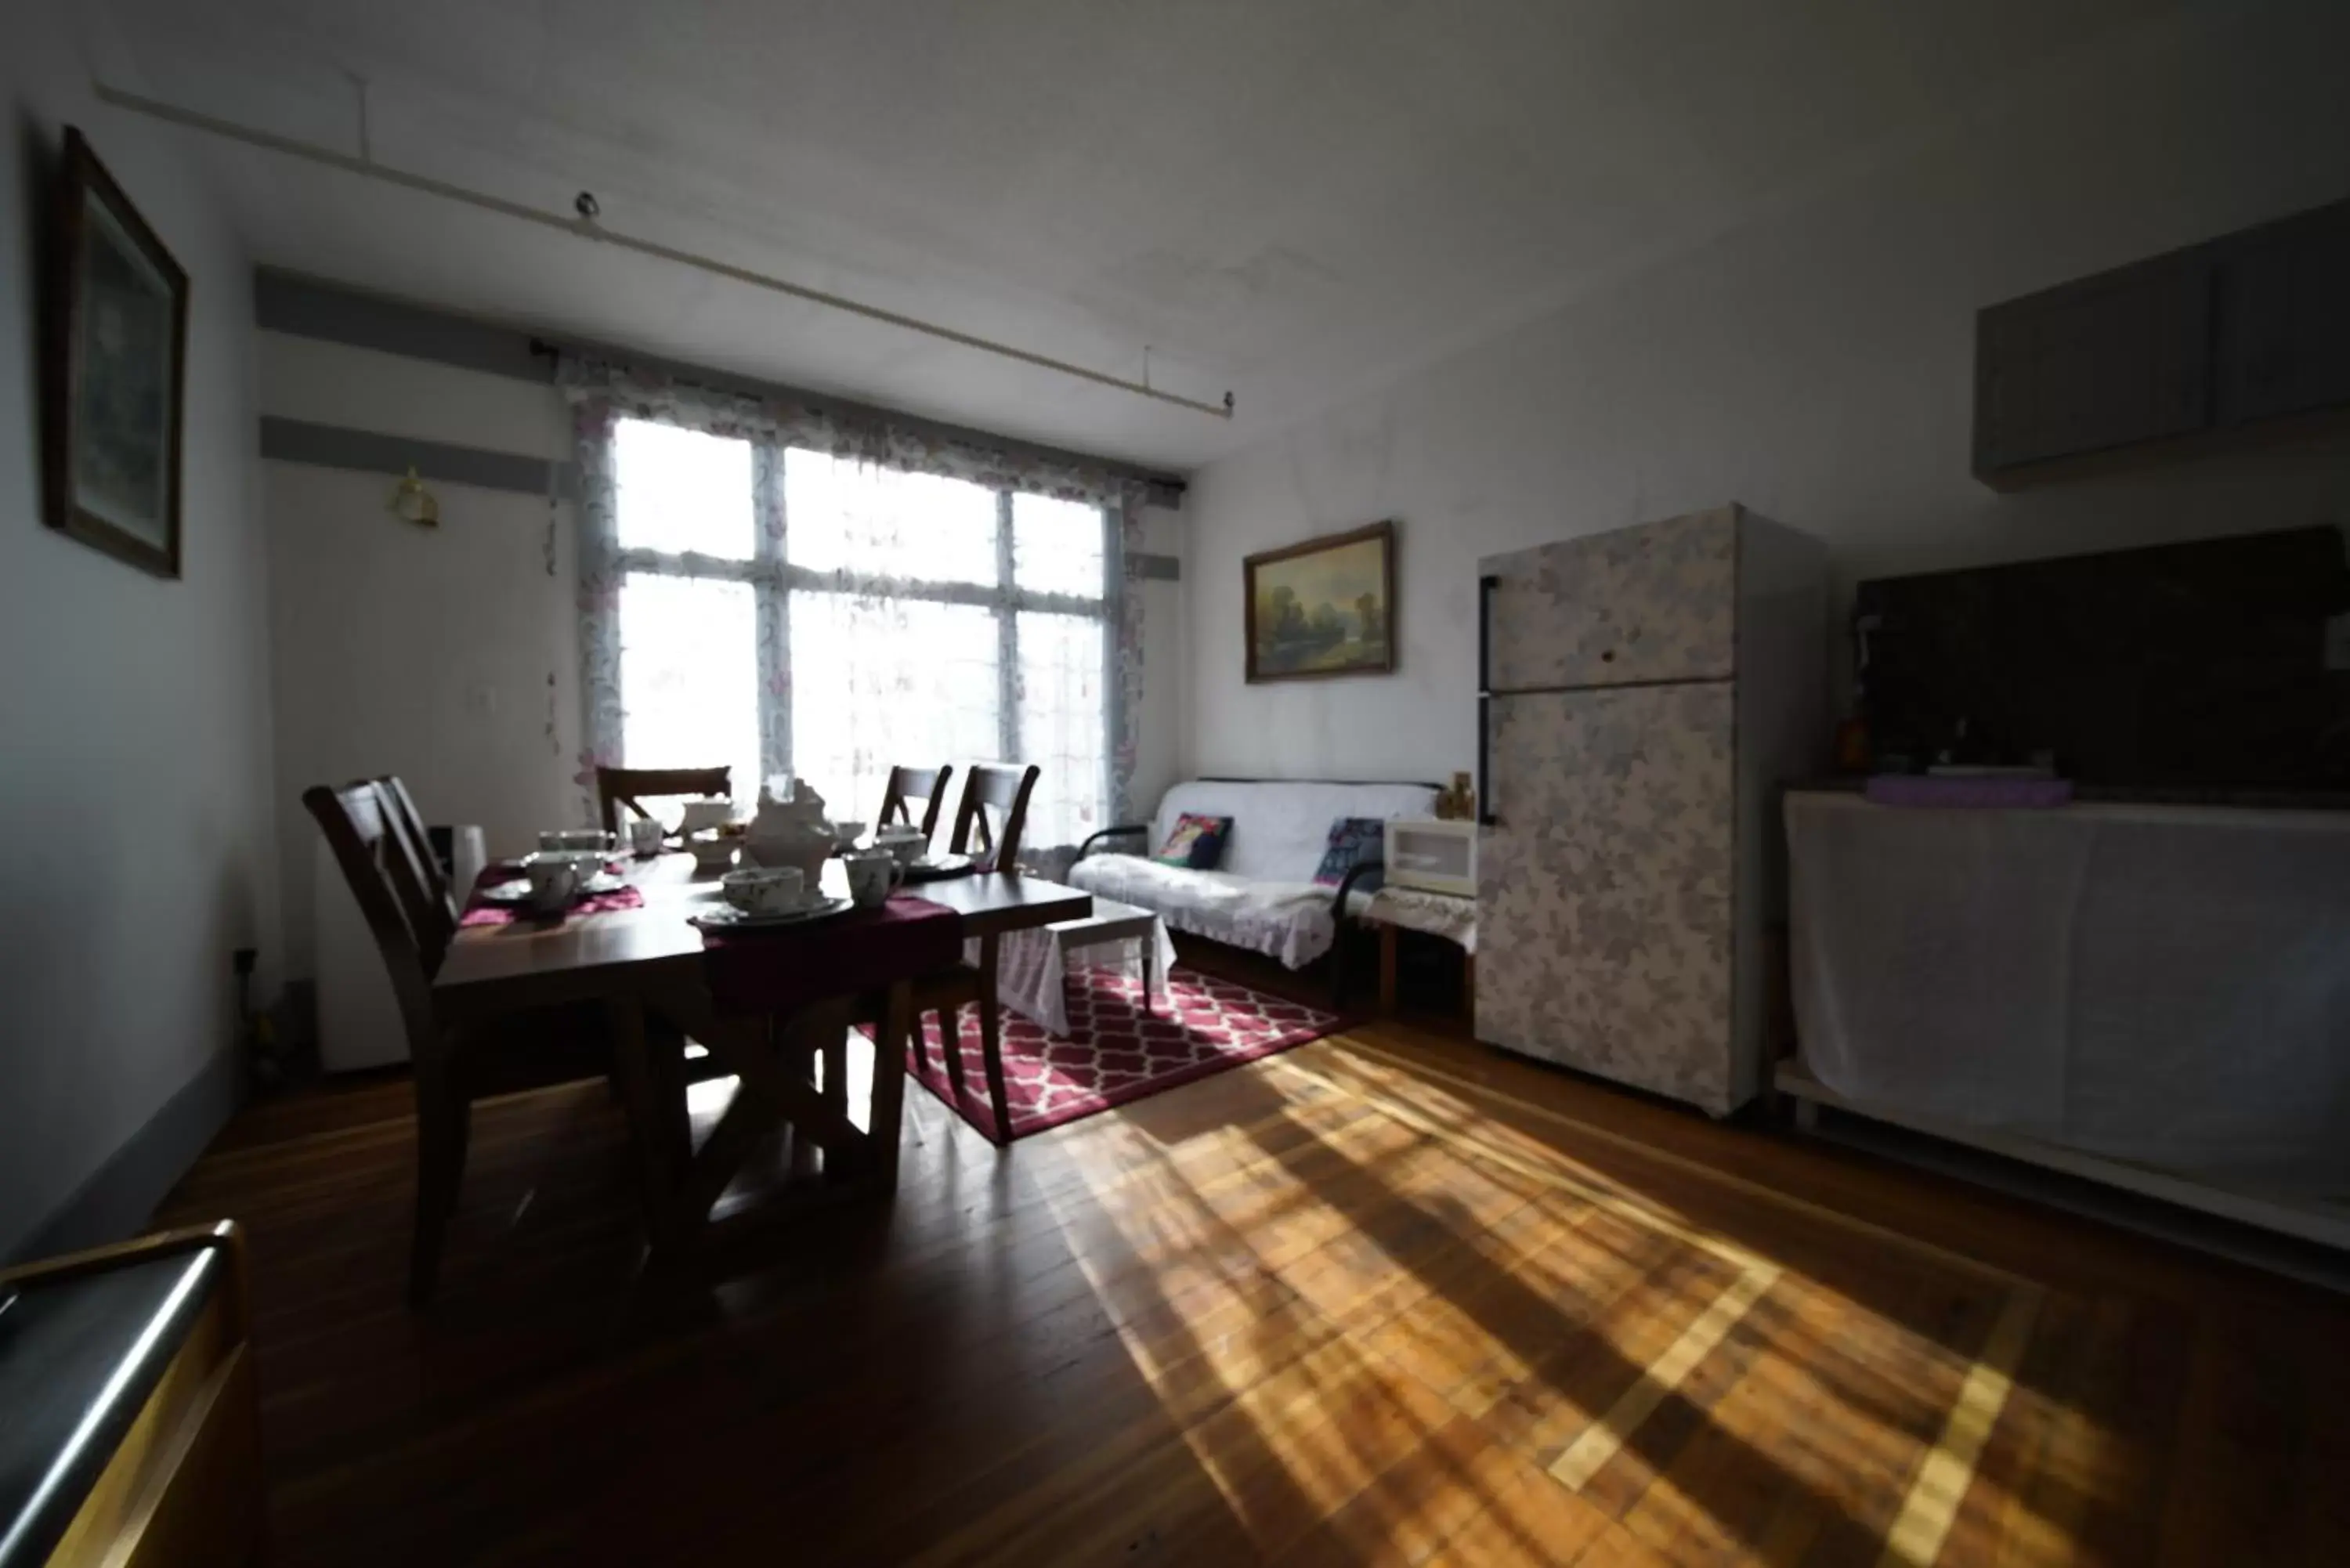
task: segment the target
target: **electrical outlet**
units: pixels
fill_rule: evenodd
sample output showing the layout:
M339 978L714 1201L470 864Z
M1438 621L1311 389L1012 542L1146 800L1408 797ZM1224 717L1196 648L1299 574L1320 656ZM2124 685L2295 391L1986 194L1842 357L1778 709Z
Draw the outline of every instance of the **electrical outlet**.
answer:
M2350 611L2330 618L2326 625L2324 647L2324 664L2325 669L2335 671L2350 671Z

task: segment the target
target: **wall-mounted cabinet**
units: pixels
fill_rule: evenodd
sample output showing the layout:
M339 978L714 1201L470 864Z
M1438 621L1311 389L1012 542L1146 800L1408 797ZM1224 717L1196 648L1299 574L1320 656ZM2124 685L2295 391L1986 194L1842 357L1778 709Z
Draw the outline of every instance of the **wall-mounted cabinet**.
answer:
M2005 489L2156 455L2201 449L2272 421L2350 410L2350 202L2344 202L1991 306L1979 312L1973 467L1983 482Z

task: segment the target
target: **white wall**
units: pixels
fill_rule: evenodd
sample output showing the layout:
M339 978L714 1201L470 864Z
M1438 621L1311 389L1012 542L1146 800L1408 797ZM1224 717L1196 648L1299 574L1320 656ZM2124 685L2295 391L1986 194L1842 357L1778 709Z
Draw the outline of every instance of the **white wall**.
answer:
M320 836L299 801L307 787L396 772L408 784L428 821L482 825L493 855L523 853L538 829L582 820L575 526L572 505L515 492L434 482L439 526L423 529L387 509L392 481L376 474L270 460L262 464L273 576L278 799L289 965L296 976L312 972L314 861ZM570 455L569 422L557 394L546 385L265 331L259 334L263 410L311 422L560 461ZM549 519L553 519L554 572L548 572Z
M1435 365L1201 471L1188 504L1192 676L1186 763L1191 772L1422 779L1472 765L1475 560L1480 555L1739 501L1828 541L1836 565L1839 614L1858 577L2350 518L2350 444L2341 441L2002 497L1969 477L1973 327L1979 306L2350 193L2350 96L2340 89L2340 62L2350 56L2350 5L2305 3L2199 8L2129 35L2126 45L2012 88L2003 103L1849 185ZM1399 669L1394 676L1250 688L1243 682L1241 562L1246 553L1385 517L1399 519Z
M132 1138L174 1104L173 1139L201 1145L234 1094L232 950L261 949L263 997L281 960L271 801L265 554L255 500L250 266L172 135L97 105L87 93L91 72L59 8L13 5L1 56L12 137L0 173L0 821L7 825L0 886L0 1258L15 1253L65 1209L87 1218L99 1182L108 1220L134 1226L175 1171L107 1169ZM47 183L68 122L77 124L192 279L183 459L183 580L163 582L43 526L38 453L36 285L48 219Z

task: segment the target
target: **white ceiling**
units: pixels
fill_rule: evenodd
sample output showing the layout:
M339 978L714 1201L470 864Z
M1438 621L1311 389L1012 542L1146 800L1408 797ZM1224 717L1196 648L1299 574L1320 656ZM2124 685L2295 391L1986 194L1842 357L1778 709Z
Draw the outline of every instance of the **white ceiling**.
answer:
M1185 469L1812 189L1980 101L1996 85L2168 0L109 0L116 35L92 48L101 74L198 110L356 151L356 74L366 77L375 158L557 212L592 188L608 225L1119 374L1140 375L1146 344L1156 385L1239 406L1229 424L301 161L198 137L258 260L435 304L1108 454Z

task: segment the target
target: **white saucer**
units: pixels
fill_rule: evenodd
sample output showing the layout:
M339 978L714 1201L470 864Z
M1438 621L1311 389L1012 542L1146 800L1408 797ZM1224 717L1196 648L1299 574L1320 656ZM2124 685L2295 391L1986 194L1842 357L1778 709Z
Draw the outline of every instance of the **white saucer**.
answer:
M481 890L479 897L485 902L504 906L528 906L533 904L530 882L525 878L516 878ZM571 900L619 892L629 885L624 877L608 873L600 873L580 884Z
M843 898L822 898L792 909L779 912L749 912L721 903L690 915L688 922L703 930L730 930L754 929L802 923L846 911L853 907L852 900Z

